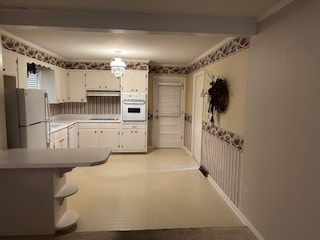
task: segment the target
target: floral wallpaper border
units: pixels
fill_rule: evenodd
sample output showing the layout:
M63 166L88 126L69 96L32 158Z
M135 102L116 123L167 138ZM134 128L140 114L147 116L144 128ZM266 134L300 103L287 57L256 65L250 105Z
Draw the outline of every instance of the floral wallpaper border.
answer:
M45 53L37 49L20 42L17 40L9 37L5 35L1 35L2 44L3 48L41 61L63 68L70 69L85 69L106 70L110 70L110 64L107 62L80 62L66 61L62 59L53 56L47 53ZM127 69L138 70L149 70L149 64L145 62L126 62L127 65Z
M7 36L3 35L1 35L2 44L3 48L23 55L51 64L57 66L64 68L65 68L65 61L56 57L50 55L32 47L27 45Z
M148 63L144 62L127 62L127 69L138 70L149 70L150 73L159 74L188 74L231 55L249 47L250 45L250 37L237 37L217 50L209 54L190 66L183 67L177 66L153 66ZM66 61L62 59L58 58L27 45L5 35L1 35L2 45L5 49L16 52L29 57L54 65L64 68L69 69L83 69L106 70L110 70L110 66L108 62L80 62Z
M188 74L199 69L230 56L242 50L249 48L250 44L250 38L248 37L237 37L224 45L215 51L212 52L198 61L191 65L187 67L171 66L150 66L150 73L161 74Z
M236 134L231 132L214 126L215 127L211 127L210 123L204 122L202 124L202 129L212 135L233 146L239 150L241 152L243 151L244 139L240 136ZM192 116L188 114L185 114L185 121L191 123L192 123Z
M188 67L170 66L150 66L149 73L160 74L188 74L190 72L190 68Z
M190 66L190 72L197 70L215 62L227 57L240 51L249 48L250 44L250 38L248 37L237 37L221 47L215 51L209 54Z
M244 139L240 136L236 134L220 128L214 126L210 126L210 123L204 122L202 124L202 128L203 130L229 144L236 148L241 152L243 151L244 143Z

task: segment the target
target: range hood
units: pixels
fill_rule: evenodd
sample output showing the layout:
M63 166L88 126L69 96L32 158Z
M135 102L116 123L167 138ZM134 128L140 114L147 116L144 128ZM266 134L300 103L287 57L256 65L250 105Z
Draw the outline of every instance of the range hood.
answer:
M120 96L120 91L114 91L98 90L87 90L86 93L87 96Z

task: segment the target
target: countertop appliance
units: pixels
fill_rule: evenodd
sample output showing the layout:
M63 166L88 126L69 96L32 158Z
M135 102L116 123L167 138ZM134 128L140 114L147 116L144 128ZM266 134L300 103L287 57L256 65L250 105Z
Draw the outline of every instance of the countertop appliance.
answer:
M122 96L122 121L127 122L145 122L146 120L146 94L144 93L123 93Z
M50 119L50 111L47 93L43 90L31 89L9 89L5 91L6 124L7 130L7 136L8 148L45 148L49 147Z

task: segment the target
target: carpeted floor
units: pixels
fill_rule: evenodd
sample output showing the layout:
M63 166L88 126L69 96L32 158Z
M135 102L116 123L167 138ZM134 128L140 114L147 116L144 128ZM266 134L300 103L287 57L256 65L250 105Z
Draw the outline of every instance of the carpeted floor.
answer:
M128 231L106 231L84 232L72 232L61 234L57 234L53 236L22 237L0 237L1 240L70 240L257 240L247 227L221 227L219 228L194 228L174 229L152 230Z

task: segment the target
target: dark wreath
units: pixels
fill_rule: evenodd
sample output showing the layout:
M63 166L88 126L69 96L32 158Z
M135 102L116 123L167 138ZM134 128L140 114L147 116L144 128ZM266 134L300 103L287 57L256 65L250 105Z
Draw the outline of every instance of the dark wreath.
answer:
M216 110L219 113L223 113L227 110L229 102L229 94L228 85L226 81L220 78L219 78L214 82L213 80L210 84L211 86L208 92L211 98L209 106L208 112L212 114L212 116L210 122L214 123L214 114Z
M27 73L29 73L36 74L37 72L36 66L35 63L34 63L29 64L28 62L27 67Z

